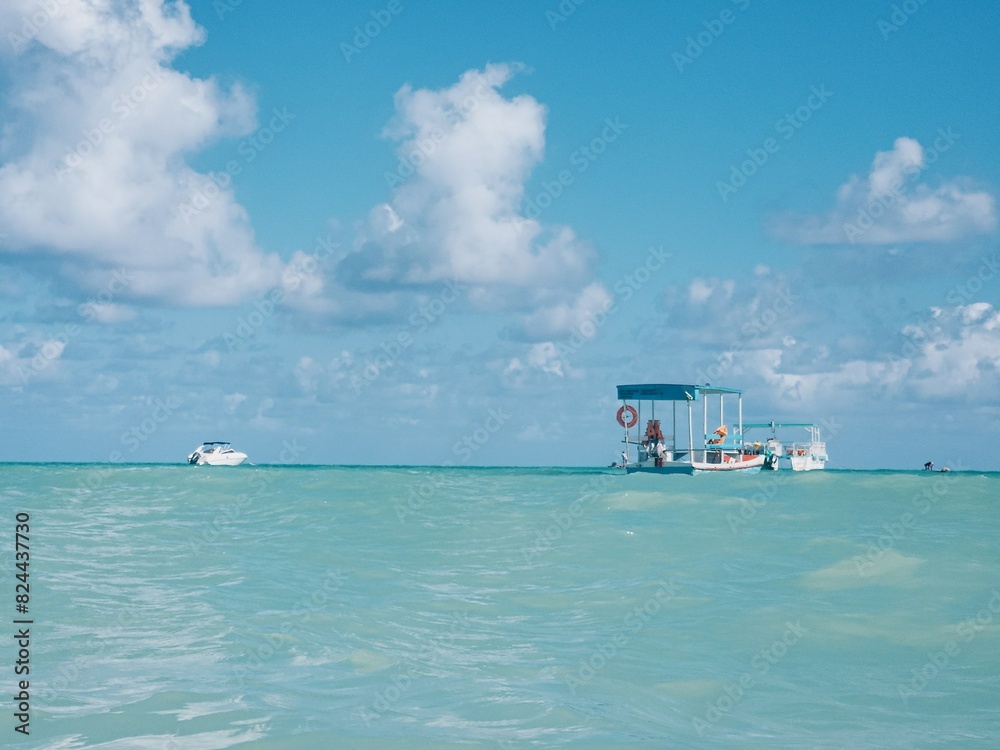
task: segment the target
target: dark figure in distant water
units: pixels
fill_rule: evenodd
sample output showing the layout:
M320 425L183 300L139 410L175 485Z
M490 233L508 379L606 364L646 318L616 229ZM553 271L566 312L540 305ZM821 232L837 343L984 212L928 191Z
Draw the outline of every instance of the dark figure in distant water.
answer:
M927 470L933 470L933 465L934 467L933 461L929 461L924 464L924 469Z

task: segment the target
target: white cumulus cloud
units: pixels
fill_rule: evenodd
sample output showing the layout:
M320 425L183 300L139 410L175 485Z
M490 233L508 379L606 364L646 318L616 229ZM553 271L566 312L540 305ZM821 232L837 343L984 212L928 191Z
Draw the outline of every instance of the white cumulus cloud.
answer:
M968 236L992 232L997 226L996 201L990 193L969 187L966 180L956 179L941 182L935 186L920 181L924 172L941 158L958 137L948 132L939 134L932 151L926 151L917 140L906 137L896 138L892 150L877 153L867 177L854 175L838 189L834 209L818 215L787 215L771 220L769 230L776 238L802 245L845 244L881 245L914 242L949 242Z
M858 394L870 395L891 392L906 399L932 402L945 398L977 400L1000 389L1000 312L991 303L978 302L966 305L931 308L927 321L902 327L901 338L885 356L874 359L856 359L840 362L832 361L827 352L819 352L813 367L807 372L799 371L785 363L787 350L764 348L746 352L741 359L743 371L757 376L779 393L782 400L812 403L837 403Z
M1 111L8 124L0 139L0 223L6 235L0 253L10 257L47 256L54 260L45 266L86 290L103 288L114 269L126 267L131 281L124 295L183 306L232 304L280 283L281 260L258 249L247 215L228 188L219 188L186 164L186 157L217 137L249 133L255 126L255 104L239 85L226 90L215 81L199 79L173 69L170 62L181 51L205 39L182 0L54 0L43 13L35 0L8 0L0 5L0 37L7 40L0 55L11 79ZM210 197L203 203L192 204L199 191Z
M520 331L530 339L540 340L545 338L562 336L568 332L577 334L581 339L590 339L597 335L600 322L606 319L602 314L613 304L613 300L604 285L598 282L593 282L582 289L577 296L566 301L543 307L531 313L524 315L518 325Z
M912 383L922 397L956 396L995 393L1000 386L1000 311L984 301L951 307L932 308L932 323L909 327L902 332L914 343L916 351L912 356Z
M546 108L529 95L505 97L499 91L523 66L500 63L464 73L453 86L440 90L401 88L395 96L396 115L384 134L398 142L399 168L388 177L393 189L387 202L373 208L353 250L337 266L338 281L350 290L377 293L422 288L451 281L470 286L463 302L476 310L525 312L522 325L532 336L567 335L596 304L609 297L593 277L594 251L567 226L546 226L522 215L521 204L529 174L544 155Z
M21 387L34 380L49 377L55 372L66 347L66 341L55 339L44 339L26 337L8 349L0 344L0 385L12 386L16 388Z

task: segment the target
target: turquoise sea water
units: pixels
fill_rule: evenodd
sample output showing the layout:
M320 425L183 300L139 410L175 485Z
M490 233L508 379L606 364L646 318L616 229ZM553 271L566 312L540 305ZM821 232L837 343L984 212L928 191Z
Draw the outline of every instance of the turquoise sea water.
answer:
M1 620L9 634L0 641L1 746L27 748L219 748L662 747L828 748L999 747L1000 734L1000 475L829 471L725 476L627 476L597 470L525 469L0 465ZM16 733L17 662L14 537L17 512L30 515L30 736Z

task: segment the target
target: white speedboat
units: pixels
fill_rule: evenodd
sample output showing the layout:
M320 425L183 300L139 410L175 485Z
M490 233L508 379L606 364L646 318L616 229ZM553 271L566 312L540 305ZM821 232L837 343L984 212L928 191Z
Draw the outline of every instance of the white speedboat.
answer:
M643 472L662 474L691 474L717 472L759 472L765 463L765 456L747 449L743 443L742 406L742 392L736 389L689 384L638 384L616 386L622 405L618 412L618 424L625 429L623 460L628 473ZM738 417L734 433L731 437L725 422L724 397L735 397ZM709 433L709 400L710 396L718 396L717 420L720 426ZM678 431L678 403L682 404L681 415L686 411L686 435ZM702 401L700 430L696 435L694 406L697 401ZM671 422L661 428L661 419L656 415L659 403L662 416L671 417ZM641 433L639 427L644 409L648 409L645 429ZM670 402L666 415L662 402ZM636 450L636 459L631 458L631 448Z
M247 454L233 450L229 442L214 441L202 443L188 458L188 463L196 465L231 466L238 466L247 460Z

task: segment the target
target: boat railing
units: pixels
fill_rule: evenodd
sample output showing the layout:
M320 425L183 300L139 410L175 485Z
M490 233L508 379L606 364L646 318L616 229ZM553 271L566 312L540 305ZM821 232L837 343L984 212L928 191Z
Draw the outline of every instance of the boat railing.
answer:
M705 443L704 450L709 451L717 451L721 450L730 452L735 451L743 451L747 446L741 443L731 442L733 443L717 443L719 444ZM696 450L702 450L699 446Z
M795 443L785 446L785 455L790 456L807 456L817 454L825 454L826 450L825 442L811 442L805 442Z

